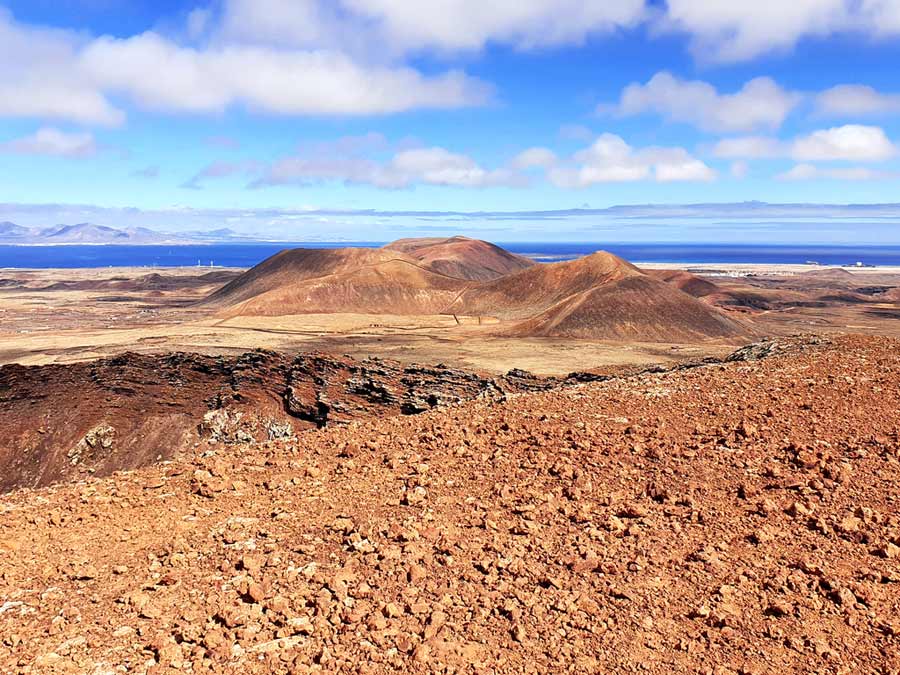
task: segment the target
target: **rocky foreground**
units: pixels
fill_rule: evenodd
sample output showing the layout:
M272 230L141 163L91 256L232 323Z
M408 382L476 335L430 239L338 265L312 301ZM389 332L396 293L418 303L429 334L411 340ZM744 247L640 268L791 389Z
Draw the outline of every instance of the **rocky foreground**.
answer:
M0 673L31 673L520 673L897 674L900 666L900 342L877 338L844 337L744 350L734 362L514 396L505 402L472 401L450 409L301 433L298 437L237 446L205 445L182 459L103 479L11 493L0 499Z

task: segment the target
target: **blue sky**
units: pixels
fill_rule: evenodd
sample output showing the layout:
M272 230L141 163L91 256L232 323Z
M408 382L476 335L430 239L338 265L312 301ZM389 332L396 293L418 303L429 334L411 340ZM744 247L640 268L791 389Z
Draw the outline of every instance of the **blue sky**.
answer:
M459 232L505 240L562 239L859 243L900 243L896 216L817 211L813 219L790 210L721 217L700 205L687 217L660 210L647 217L618 219L601 210L617 205L738 203L881 204L900 201L900 75L900 0L799 0L795 3L695 0L524 0L490 3L463 0L220 0L209 2L116 0L0 0L0 217L33 226L84 220L119 226L142 224L173 231L225 226L244 232L295 239L387 239L395 234ZM588 208L549 220L531 212ZM490 212L493 216L448 217L445 212Z

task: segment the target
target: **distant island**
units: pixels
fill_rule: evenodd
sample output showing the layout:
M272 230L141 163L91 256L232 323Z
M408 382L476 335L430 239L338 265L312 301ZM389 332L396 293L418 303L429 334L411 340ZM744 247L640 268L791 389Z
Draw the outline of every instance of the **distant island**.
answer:
M140 227L122 229L89 223L32 228L21 226L12 222L0 222L0 244L7 245L39 246L54 245L154 245L166 244L180 245L212 243L245 242L257 241L258 239L239 234L226 228L205 232L166 233Z

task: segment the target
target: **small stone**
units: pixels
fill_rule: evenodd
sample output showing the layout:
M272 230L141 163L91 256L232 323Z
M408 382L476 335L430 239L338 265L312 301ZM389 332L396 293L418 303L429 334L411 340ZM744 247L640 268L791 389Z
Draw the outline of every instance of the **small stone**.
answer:
M265 594L261 585L255 582L248 585L246 596L254 603L260 604L265 598Z
M893 559L900 556L900 547L899 547L891 542L887 542L886 544L875 549L873 552L876 556L887 559Z
M427 576L425 569L421 565L413 564L408 567L407 575L408 581L411 583L416 584L424 580Z
M792 614L792 607L786 602L782 600L776 600L767 607L765 611L765 615L776 617L784 617Z
M385 605L382 611L385 617L390 618L395 618L401 616L402 612L400 608L396 603L390 602Z

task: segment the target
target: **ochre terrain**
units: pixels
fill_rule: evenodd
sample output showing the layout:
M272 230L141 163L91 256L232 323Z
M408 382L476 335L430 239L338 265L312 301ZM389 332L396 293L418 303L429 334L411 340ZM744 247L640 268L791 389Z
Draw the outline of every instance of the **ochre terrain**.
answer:
M0 672L19 675L138 673L624 673L739 675L894 675L900 671L900 416L900 342L882 337L798 338L748 347L724 363L524 394L499 402L478 400L421 415L354 422L285 439L233 445L205 443L159 466L39 490L19 490L0 499Z
M516 337L554 337L648 342L746 338L754 333L746 323L727 317L716 308L697 300L677 286L646 274L629 263L603 251L577 260L543 265L520 263L515 257L488 243L462 239L442 240L403 240L384 249L287 250L265 261L210 296L208 303L227 318L238 316L278 316L311 313L361 313L403 315L443 314L506 322L497 333ZM507 273L498 275L503 262Z

